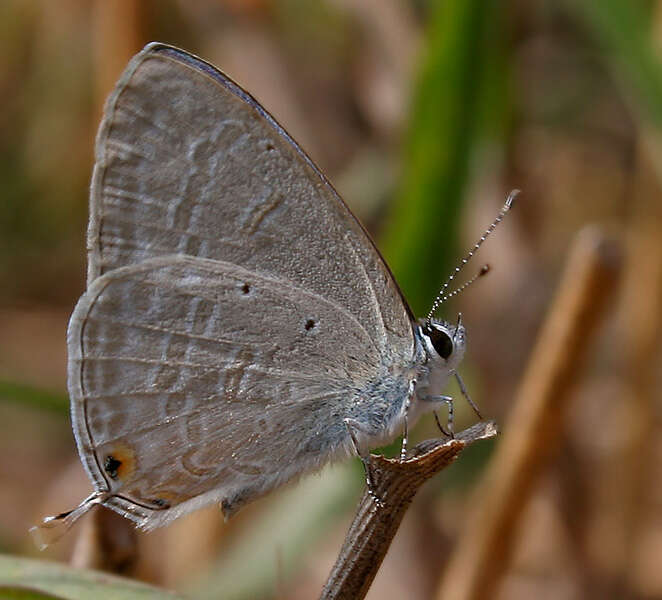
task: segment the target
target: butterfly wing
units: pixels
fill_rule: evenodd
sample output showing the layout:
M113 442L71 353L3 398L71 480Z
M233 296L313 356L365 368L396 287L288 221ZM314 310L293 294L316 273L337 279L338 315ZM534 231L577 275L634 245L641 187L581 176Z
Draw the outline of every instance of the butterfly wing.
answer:
M97 490L112 494L105 503L150 528L212 501L222 501L226 514L292 477L351 449L342 418L368 419L376 425L392 421L409 384L405 377L389 378L380 350L371 339L370 332L349 312L328 299L283 280L256 273L231 263L183 256L165 256L114 270L94 280L73 313L68 337L70 361L69 379L76 436L83 459Z
M88 289L73 314L68 337L70 357L69 380L74 428L82 459L98 491L112 493L105 503L149 528L214 500L222 501L226 513L303 471L315 467L349 448L343 418L355 418L377 437L387 437L405 398L414 349L411 313L385 263L367 235L322 174L276 121L249 95L208 63L174 48L152 43L133 59L109 99L97 140L88 235Z
M96 162L91 191L91 215L88 236L88 283L107 271L156 256L182 254L227 261L260 272L272 274L328 298L352 311L379 338L391 336L407 357L412 353L411 314L390 272L364 230L320 171L275 120L247 93L211 65L178 49L152 43L133 59L109 99L97 139Z

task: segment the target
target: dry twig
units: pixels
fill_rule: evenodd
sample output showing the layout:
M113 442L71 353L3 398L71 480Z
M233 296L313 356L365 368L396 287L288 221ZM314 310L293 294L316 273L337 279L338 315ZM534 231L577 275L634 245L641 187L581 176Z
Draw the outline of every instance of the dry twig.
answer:
M413 449L412 457L405 461L372 455L372 473L375 486L374 492L381 499L383 506L377 507L372 497L366 490L360 502L353 522L350 527L339 555L321 594L322 600L359 600L365 596L373 580L408 507L421 485L427 480L452 463L466 446L476 441L493 437L497 432L495 424L491 422L478 424L460 433L453 439L439 439L422 442Z

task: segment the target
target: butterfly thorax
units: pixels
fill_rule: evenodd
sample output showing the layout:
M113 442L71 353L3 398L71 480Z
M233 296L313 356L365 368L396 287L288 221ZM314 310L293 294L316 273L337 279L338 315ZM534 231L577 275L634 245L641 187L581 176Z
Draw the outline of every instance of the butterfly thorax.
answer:
M352 419L359 420L365 425L365 432L358 432L356 437L367 450L390 442L403 431L406 412L408 425L412 427L420 416L435 409L439 403L430 400L441 395L449 377L453 375L463 357L465 348L465 328L460 324L453 324L443 321L431 320L429 325L424 319L414 325L415 349L411 363L405 366L400 363L392 366L388 374L379 376L357 394L357 399L365 400L360 413L353 413L349 415ZM406 399L412 393L408 407ZM369 431L376 433L363 435Z

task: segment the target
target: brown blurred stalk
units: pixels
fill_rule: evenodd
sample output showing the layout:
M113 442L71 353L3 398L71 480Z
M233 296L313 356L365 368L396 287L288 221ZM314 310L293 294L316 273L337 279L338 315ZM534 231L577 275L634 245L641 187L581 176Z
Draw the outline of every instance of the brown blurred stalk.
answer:
M95 94L97 109L97 122L100 118L105 100L128 61L144 44L145 38L141 29L141 11L145 3L138 0L94 0L91 23L92 27L92 39L94 59L95 89Z
M137 531L130 521L104 507L98 507L82 523L70 561L71 565L78 568L95 569L130 576L135 576L137 567L138 554L137 539Z
M660 236L662 225L662 208L659 197L660 191L659 181L655 180L648 160L643 155L639 167L639 185L632 203L633 213L627 241L627 258L621 305L621 328L624 365L623 377L627 392L622 421L627 439L618 491L623 508L621 529L625 537L621 542L622 555L619 564L622 571L617 575L628 588L636 587L636 564L641 557L638 548L647 513L642 507L650 486L650 475L657 470L650 453L655 433L656 353L662 328L662 244Z
M494 597L498 583L506 569L516 540L519 521L538 480L557 448L572 384L577 379L587 347L604 313L606 301L616 286L620 269L621 246L596 227L589 227L579 233L574 244L555 299L540 333L503 436L469 512L465 530L443 576L436 596L440 599L464 600Z
M655 408L656 350L662 330L662 232L662 206L660 202L660 181L659 158L662 154L662 138L659 131L643 130L640 136L634 197L631 201L631 220L627 238L627 257L621 304L621 329L623 336L624 362L624 381L628 391L625 421L627 445L624 453L623 476L619 490L624 510L622 528L625 537L621 541L622 554L620 578L627 589L637 589L638 563L642 560L640 549L647 517L644 502L650 488L650 475L657 469L648 449L654 447L655 425ZM662 57L662 1L653 5L652 38L658 57Z

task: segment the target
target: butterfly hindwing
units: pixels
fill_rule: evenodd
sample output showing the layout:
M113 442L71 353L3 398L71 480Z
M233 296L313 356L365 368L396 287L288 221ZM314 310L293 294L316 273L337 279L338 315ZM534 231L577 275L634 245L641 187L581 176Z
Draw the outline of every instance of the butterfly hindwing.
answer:
M407 380L395 378L387 395L373 393L389 373L383 353L354 315L329 300L285 281L252 272L231 263L183 256L167 256L112 270L94 281L73 312L69 333L69 382L75 431L81 455L97 488L120 498L109 503L148 526L154 526L213 500L225 502L226 512L287 480L351 449L343 418L352 418L377 423L387 422L402 405L391 399L405 396Z

